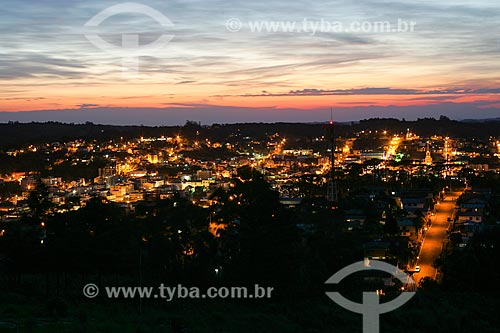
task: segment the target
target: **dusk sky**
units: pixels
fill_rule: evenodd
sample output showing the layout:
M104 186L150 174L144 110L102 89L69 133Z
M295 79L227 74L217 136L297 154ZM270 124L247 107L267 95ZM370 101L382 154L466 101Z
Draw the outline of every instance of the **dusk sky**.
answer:
M93 16L120 1L72 0L14 0L0 10L0 120L40 121L51 120L121 124L169 124L195 120L203 123L257 121L320 121L330 118L329 107L335 107L335 120L344 121L375 117L392 117L414 119L418 117L446 115L455 119L500 117L500 4L497 0L387 1L369 0L351 1L278 1L154 0L136 1L158 11L173 23L169 27L161 26L156 20L141 13L125 13L108 18L97 27L85 25ZM172 35L173 39L162 47L140 57L137 74L123 72L122 60L130 55L127 51L108 52L97 47L84 35L95 34L120 48L123 34L140 34L140 45L151 43L163 35ZM413 31L398 32L352 31L352 22L391 22L395 26L399 20L415 23ZM298 28L305 22L324 25L316 31L251 31L255 22L296 22ZM335 31L324 22L343 24L341 31ZM235 28L227 22L242 23Z

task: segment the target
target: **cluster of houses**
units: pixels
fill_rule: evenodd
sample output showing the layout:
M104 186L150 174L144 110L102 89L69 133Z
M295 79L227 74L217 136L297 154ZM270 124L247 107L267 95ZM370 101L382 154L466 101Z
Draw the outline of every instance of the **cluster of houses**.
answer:
M492 194L491 190L487 189L472 189L464 192L461 197L457 201L457 210L452 231L452 237L458 245L460 247L465 247L472 236L483 228L485 220L490 216L489 205Z

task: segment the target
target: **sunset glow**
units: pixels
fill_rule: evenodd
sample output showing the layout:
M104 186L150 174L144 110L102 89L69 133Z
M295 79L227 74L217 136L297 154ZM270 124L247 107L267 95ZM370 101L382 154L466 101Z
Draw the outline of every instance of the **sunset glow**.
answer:
M164 29L153 18L128 12L108 19L96 28L84 26L91 18L111 5L98 1L72 1L70 5L59 0L48 1L45 7L35 7L35 1L23 0L0 12L0 32L3 38L0 68L0 111L11 112L46 110L64 110L130 108L153 108L167 111L171 108L189 108L195 112L207 106L214 108L246 108L245 114L290 109L311 110L311 120L320 120L331 106L339 110L342 120L353 120L368 116L396 116L392 107L407 108L420 107L430 113L437 112L459 119L469 117L491 117L499 115L500 92L498 58L500 8L496 1L421 1L411 4L404 2L384 6L382 1L312 3L296 0L289 7L278 1L249 3L237 1L229 6L224 1L147 1L141 2L166 16L174 25ZM415 23L415 30L407 32L344 32L250 31L252 22L302 22L306 19L313 22L341 22L348 26L351 22L404 21ZM139 57L137 76L124 72L121 64L128 51L110 53L96 48L84 35L96 33L118 47L123 34L137 34L141 44L146 44L167 33L174 36L170 42L152 54ZM242 25L238 31L231 31L226 22L236 18ZM16 118L15 114L2 114L2 120ZM284 115L282 120L307 120Z

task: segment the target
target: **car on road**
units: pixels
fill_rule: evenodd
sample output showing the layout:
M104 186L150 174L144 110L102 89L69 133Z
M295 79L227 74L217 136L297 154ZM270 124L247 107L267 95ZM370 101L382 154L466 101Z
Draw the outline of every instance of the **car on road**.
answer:
M415 267L415 272L418 272L416 273L420 272L420 266L418 265L416 266Z
M448 217L447 220L449 222L451 222L451 217Z

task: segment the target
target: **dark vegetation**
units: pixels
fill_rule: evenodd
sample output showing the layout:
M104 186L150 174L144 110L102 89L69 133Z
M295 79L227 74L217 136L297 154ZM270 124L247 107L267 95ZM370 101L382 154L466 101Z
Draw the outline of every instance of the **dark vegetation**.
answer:
M66 141L78 139L95 140L99 141L122 138L127 139L131 138L167 135L173 136L179 134L194 139L198 136L215 140L222 140L236 135L240 132L253 138L260 139L277 132L287 137L305 137L311 139L317 137L319 133L324 133L324 124L288 123L277 123L273 124L259 123L237 124L214 124L210 126L202 126L195 122L189 121L183 126L122 126L100 125L91 123L81 124L67 124L55 122L39 123L25 123L11 122L7 124L0 124L0 146L5 148L28 143ZM378 131L389 130L395 133L406 132L408 128L422 136L445 135L453 137L486 139L490 136L500 136L500 120L478 121L455 121L442 116L440 119L426 118L415 121L409 121L393 119L372 119L351 123L337 123L336 135L343 136L363 131Z
M128 213L99 198L91 199L83 209L56 214L42 183L30 194L29 203L32 210L20 223L4 223L5 236L0 239L0 328L0 332L329 332L361 332L361 317L337 306L324 295L326 279L339 269L363 258L362 244L370 239L370 233L348 233L342 228L340 212L319 199L306 202L302 207L291 210L285 209L278 203L278 196L258 172L248 167L241 168L230 189L226 191L221 189L214 194L220 204L207 211L180 197L139 205L134 213ZM500 324L497 312L499 308L498 261L500 238L498 231L479 234L466 251L453 253L442 263L445 276L442 285L428 279L422 283L416 297L403 307L381 317L382 332L497 332ZM81 295L82 286L91 282L101 286L156 286L162 283L173 286L180 284L205 288L211 286L274 286L275 292L271 300L152 300L126 299L110 300L100 296L90 301ZM224 224L228 226L216 236L207 231L209 220ZM348 294L360 298L359 284L345 290ZM314 230L309 232L296 228L297 224L314 224ZM221 274L213 273L216 267Z

